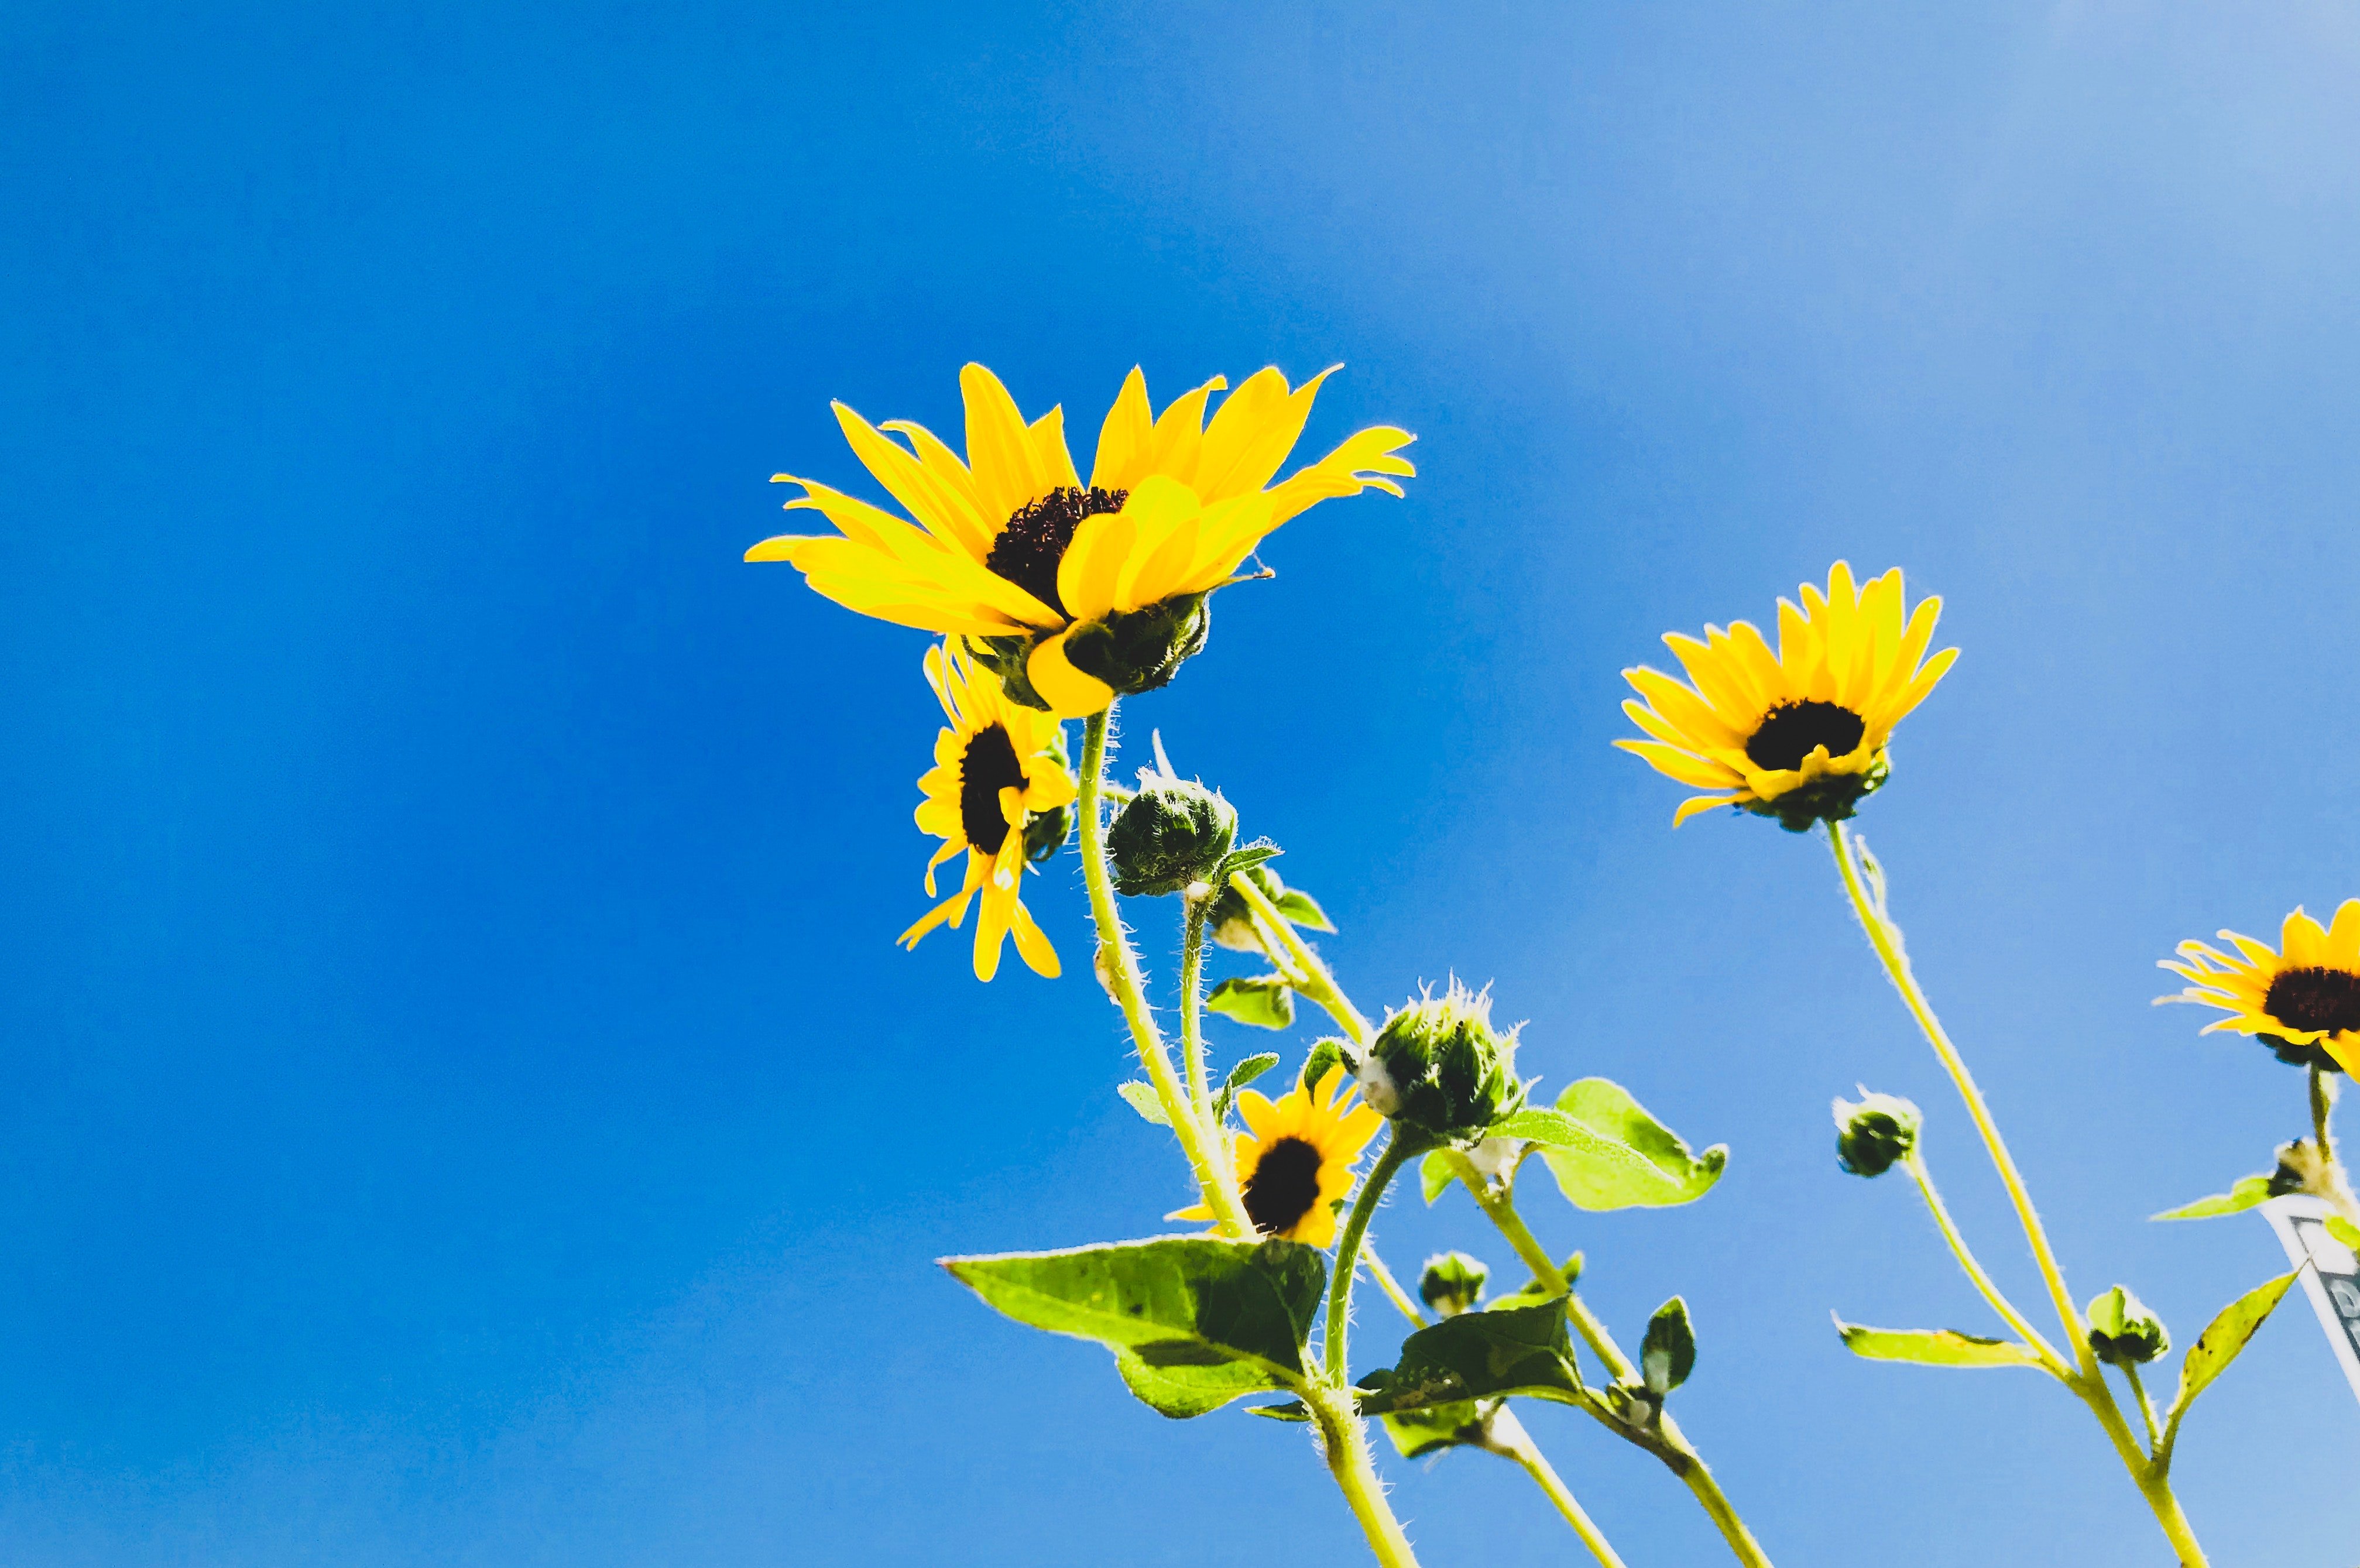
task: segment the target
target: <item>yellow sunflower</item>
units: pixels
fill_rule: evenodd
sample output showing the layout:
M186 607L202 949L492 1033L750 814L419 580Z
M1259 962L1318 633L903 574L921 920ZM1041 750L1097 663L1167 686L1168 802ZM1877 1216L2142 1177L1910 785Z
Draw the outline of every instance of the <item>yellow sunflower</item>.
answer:
M1217 376L1153 416L1142 371L1133 368L1102 426L1089 485L1082 485L1065 441L1062 406L1028 424L999 379L973 363L960 373L966 413L966 460L920 425L897 419L875 428L839 401L833 409L855 453L915 523L811 480L779 474L805 492L786 507L817 509L841 531L829 536L780 536L754 545L745 559L792 562L816 592L864 615L967 639L1020 702L1069 718L1101 712L1116 695L1161 686L1206 638L1205 595L1229 582L1268 533L1319 501L1374 488L1403 494L1391 477L1415 472L1395 452L1414 438L1390 427L1360 430L1320 461L1272 485L1304 427L1325 372L1296 389L1273 367L1252 375L1205 421L1207 398L1228 384Z
M1323 1247L1333 1245L1338 1226L1335 1205L1350 1192L1356 1177L1351 1166L1385 1120L1375 1109L1355 1105L1341 1066L1332 1066L1311 1086L1299 1085L1274 1103L1251 1088L1240 1091L1236 1105L1249 1130L1235 1135L1234 1160L1246 1212L1261 1234ZM1211 1210L1200 1204L1166 1216L1174 1219L1211 1220Z
M2217 935L2238 950L2234 956L2193 940L2179 943L2180 961L2159 960L2160 966L2193 982L2187 990L2158 1001L2198 1003L2223 1009L2232 1015L2209 1025L2204 1033L2225 1029L2263 1038L2283 1060L2298 1065L2313 1064L2360 1075L2360 898L2344 901L2326 928L2299 907L2282 923L2279 950L2225 929Z
M1707 626L1704 642L1676 633L1664 637L1694 685L1644 666L1622 673L1647 702L1624 701L1622 709L1653 739L1615 741L1674 779L1718 793L1692 798L1677 807L1674 823L1723 802L1779 820L1789 831L1802 831L1817 821L1849 819L1859 798L1881 786L1888 768L1887 745L1894 726L1927 696L1957 658L1955 648L1925 659L1939 609L1939 598L1926 598L1907 616L1899 568L1857 587L1846 562L1833 566L1824 594L1814 583L1801 585L1802 608L1782 599L1778 607L1779 647L1775 655L1754 626Z
M949 722L935 739L934 766L919 781L925 797L915 811L916 825L945 841L925 868L926 892L936 896L935 868L965 849L968 857L962 886L898 939L910 948L938 925L960 926L971 899L981 895L973 963L978 978L989 982L996 975L1004 938L1012 933L1020 954L1036 973L1053 978L1060 973L1056 953L1019 898L1019 879L1028 861L1050 855L1062 844L1076 785L1067 765L1062 726L1051 716L1007 702L998 682L977 671L963 651L938 646L928 649L923 669Z

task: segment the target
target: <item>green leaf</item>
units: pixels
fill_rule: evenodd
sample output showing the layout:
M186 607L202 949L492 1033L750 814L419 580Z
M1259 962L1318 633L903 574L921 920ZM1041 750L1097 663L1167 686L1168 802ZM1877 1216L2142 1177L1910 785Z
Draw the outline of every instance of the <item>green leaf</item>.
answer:
M2360 1252L2360 1227L2340 1215L2330 1214L2323 1223L2329 1235L2348 1248Z
M1970 1367L2040 1367L2038 1356L2029 1346L2012 1341L1994 1340L1948 1330L1883 1330L1848 1323L1837 1317L1834 1322L1848 1349L1863 1358L1910 1362L1931 1366Z
M1414 1460L1459 1445L1484 1445L1488 1433L1481 1418L1481 1410L1475 1401L1470 1400L1382 1415L1379 1421L1402 1457Z
M1114 1350L1126 1384L1151 1407L1174 1417L1200 1414L1255 1388L1296 1388L1304 1375L1302 1345L1325 1284L1326 1261L1315 1248L1273 1239L1252 1245L1197 1237L1175 1237L1044 1252L945 1258L942 1265L1001 1313L1029 1325L1099 1343Z
M1491 1301L1491 1309L1527 1306L1562 1298L1560 1293L1550 1290L1539 1279L1529 1279L1522 1287ZM1578 1282L1584 1266L1584 1254L1577 1250L1559 1265L1568 1285Z
M2174 1432L2192 1400L2215 1380L2239 1355L2296 1280L2300 1269L2279 1276L2245 1293L2216 1315L2189 1348L2182 1359L2179 1385L2166 1418Z
M1143 1119L1153 1125L1167 1127L1172 1125L1153 1086L1144 1082L1131 1081L1118 1085L1118 1093Z
M1206 999L1207 1007L1236 1021L1260 1028L1277 1029L1290 1027L1295 1019L1292 990L1282 977L1273 975L1246 979L1233 978L1223 980Z
M1726 1145L1693 1153L1684 1140L1652 1116L1622 1086L1603 1078L1589 1078L1567 1087L1554 1108L1527 1107L1495 1124L1491 1132L1535 1141L1568 1200L1580 1209L1601 1211L1633 1206L1668 1206L1694 1201L1716 1183L1727 1162Z
M1225 889L1229 876L1262 865L1282 855L1284 851L1268 838L1262 838L1249 844L1233 848L1223 857L1214 876L1208 879L1216 889Z
M1658 1400L1687 1379L1696 1363L1696 1342L1684 1299L1675 1295L1652 1315L1643 1341L1641 1362L1644 1385Z
M1333 932L1336 929L1318 903L1308 895L1298 889L1288 888L1273 900L1273 907L1293 924L1326 932Z
M1232 1091L1247 1086L1277 1065L1281 1059L1276 1052L1262 1052L1246 1057L1232 1068L1227 1078L1225 1086Z
M1420 1162L1421 1187L1425 1202L1430 1206L1455 1179L1455 1173L1448 1162L1446 1150L1437 1149L1426 1154Z
M2243 1178L2234 1182L2228 1192L2207 1197L2180 1207L2149 1216L2156 1221L2171 1221L2202 1219L2243 1212L2267 1202L2272 1195L2272 1175L2263 1174Z
M1314 1088L1330 1068L1343 1065L1343 1042L1336 1037L1322 1037L1312 1045L1298 1078L1298 1087Z
M1568 1402L1578 1400L1582 1386L1570 1346L1562 1296L1534 1307L1470 1311L1413 1334L1404 1342L1398 1364L1381 1387L1360 1399L1360 1410L1372 1415L1428 1409L1478 1399L1522 1394Z

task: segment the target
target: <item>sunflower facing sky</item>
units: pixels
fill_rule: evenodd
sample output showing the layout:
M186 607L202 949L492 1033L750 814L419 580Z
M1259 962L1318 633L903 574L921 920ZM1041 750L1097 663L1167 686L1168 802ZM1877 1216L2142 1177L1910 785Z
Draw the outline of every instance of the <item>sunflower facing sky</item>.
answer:
M1321 500L1375 488L1402 495L1393 478L1415 472L1396 452L1415 438L1387 426L1365 430L1278 485L1270 484L1299 438L1326 371L1295 389L1275 367L1256 372L1205 419L1207 399L1228 384L1217 376L1153 415L1141 369L1131 370L1101 428L1089 485L1083 486L1065 440L1062 405L1028 425L1000 380L978 364L962 369L967 458L919 425L900 419L874 427L839 401L832 408L857 456L915 523L809 479L776 474L805 491L786 508L819 510L839 533L771 538L752 547L745 559L792 563L814 591L863 615L966 639L974 654L1000 675L1018 702L1071 718L1103 711L1116 694L1162 685L1207 635L1206 594L1229 581L1269 532Z
M2158 1000L2192 1002L2223 1009L2231 1015L2208 1026L2204 1032L2229 1030L2266 1039L2282 1059L2296 1064L2316 1064L2360 1075L2360 898L2344 901L2326 928L2299 907L2285 918L2278 949L2224 929L2217 935L2236 949L2235 956L2192 939L2178 944L2179 960L2159 960L2159 965L2193 982L2188 990Z
M1626 670L1623 676L1647 701L1624 701L1623 711L1653 738L1614 742L1677 781L1717 792L1688 799L1676 811L1675 826L1694 813L1726 803L1776 819L1793 832L1819 821L1849 818L1859 798L1881 786L1888 768L1887 746L1893 727L1928 695L1958 656L1955 648L1926 659L1941 601L1927 597L1907 616L1899 568L1857 587L1846 562L1832 567L1825 593L1808 583L1800 587L1801 608L1782 598L1778 606L1779 646L1775 654L1751 623L1707 627L1704 642L1675 632L1664 637L1694 686L1646 667Z
M1341 1065L1330 1067L1313 1086L1299 1085L1274 1103L1250 1087L1238 1094L1237 1107L1249 1130L1235 1135L1234 1160L1246 1211L1261 1234L1326 1248L1334 1243L1338 1226L1335 1205L1350 1192L1355 1178L1351 1166L1385 1120L1376 1110L1353 1102ZM1199 1204L1167 1216L1174 1219L1211 1220L1211 1210Z
M1066 763L1062 727L1053 717L1007 702L997 681L978 673L963 651L936 645L925 653L924 670L949 722L934 742L934 766L918 781L925 796L914 813L918 827L945 841L925 868L926 892L936 896L935 869L964 849L968 857L961 887L897 939L910 948L938 925L960 926L971 900L981 895L974 950L975 974L987 983L996 975L1004 939L1012 933L1020 954L1036 974L1055 978L1060 967L1054 949L1021 900L1018 883L1028 860L1054 852L1065 838L1065 809L1076 798L1076 785Z

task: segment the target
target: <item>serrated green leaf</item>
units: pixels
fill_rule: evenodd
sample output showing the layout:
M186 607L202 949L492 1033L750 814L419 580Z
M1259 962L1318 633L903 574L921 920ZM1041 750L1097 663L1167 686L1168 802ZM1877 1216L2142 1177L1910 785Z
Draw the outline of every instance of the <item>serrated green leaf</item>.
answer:
M1153 1125L1170 1127L1171 1123L1153 1086L1143 1082L1132 1081L1118 1084L1117 1092L1141 1117Z
M1197 1415L1254 1389L1296 1387L1305 1374L1301 1348L1326 1280L1325 1260L1315 1248L1275 1240L1252 1245L1198 1237L1175 1237L1053 1251L943 1259L944 1267L1001 1313L1037 1328L1098 1342L1116 1351L1124 1380L1142 1399L1168 1416Z
M1206 1007L1242 1024L1267 1029L1281 1029L1292 1026L1295 1015L1292 991L1284 979L1274 975L1247 978L1224 979L1207 997Z
M2245 1293L2214 1317L2183 1356L2177 1391L2167 1414L2168 1424L2174 1432L2191 1403L2235 1360L2298 1278L2300 1269L2274 1279Z
M1659 1399L1687 1379L1694 1367L1697 1352L1695 1337L1684 1299L1675 1295L1653 1314L1642 1344L1641 1364L1644 1386Z
M1911 1362L1923 1365L1962 1367L2040 1367L2038 1356L2029 1346L2012 1341L1994 1340L1948 1330L1883 1330L1845 1323L1839 1317L1834 1322L1848 1349L1863 1358Z
M1276 1052L1262 1052L1246 1057L1231 1069L1227 1078L1225 1087L1233 1091L1248 1085L1277 1065L1281 1059Z
M2153 1221L2173 1221L2208 1218L2239 1213L2257 1206L2271 1198L2272 1176L2262 1174L2243 1178L2234 1182L2228 1192L2204 1198L2180 1207L2149 1216Z
M1273 907L1293 924L1326 932L1333 932L1336 929L1318 903L1308 895L1298 889L1289 888L1281 893L1273 901Z
M1572 1355L1562 1296L1533 1307L1469 1311L1412 1334L1403 1344L1399 1362L1382 1386L1360 1399L1360 1409L1368 1415L1422 1410L1479 1399L1521 1394L1568 1402L1577 1400L1583 1388Z
M1715 1146L1699 1154L1648 1113L1620 1085L1602 1078L1587 1078L1567 1087L1553 1108L1527 1106L1493 1126L1493 1135L1522 1138L1535 1143L1567 1199L1579 1208L1599 1212L1633 1206L1669 1206L1691 1202L1710 1189L1726 1167L1727 1146Z
M1539 1279L1529 1279L1523 1286L1493 1300L1490 1304L1493 1310L1527 1306L1563 1298L1563 1292L1551 1290ZM1585 1263L1584 1253L1576 1250L1559 1266L1568 1286L1579 1281Z
M1481 1407L1470 1399L1417 1410L1382 1414L1378 1420L1398 1453L1405 1459L1416 1459L1459 1445L1482 1445L1487 1435L1481 1418Z
M1225 888L1229 877L1238 872L1251 869L1282 855L1284 851L1268 838L1262 838L1249 844L1233 848L1224 856L1213 877L1207 879L1215 888Z

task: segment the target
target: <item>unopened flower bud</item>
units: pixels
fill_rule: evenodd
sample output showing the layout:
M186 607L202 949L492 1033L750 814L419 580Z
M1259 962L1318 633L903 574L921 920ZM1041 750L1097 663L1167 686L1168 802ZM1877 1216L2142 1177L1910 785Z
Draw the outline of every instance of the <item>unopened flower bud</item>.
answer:
M1360 1067L1360 1084L1366 1102L1402 1126L1447 1142L1466 1142L1479 1138L1505 1111L1512 1108L1519 1089L1513 1069L1514 1032L1497 1033L1490 1023L1490 994L1470 994L1454 980L1443 998L1423 997L1390 1016Z
M1234 840L1237 821L1235 810L1217 792L1201 784L1158 774L1142 774L1142 789L1115 815L1106 836L1115 890L1126 896L1157 896L1178 892L1193 883L1210 881Z
M1831 1105L1839 1133L1837 1147L1839 1166L1848 1173L1869 1178L1882 1175L1895 1164L1907 1159L1914 1150L1921 1121L1919 1107L1905 1099L1862 1090L1863 1099L1855 1103L1838 1098Z
M1470 1256L1454 1250L1427 1259L1419 1284L1419 1294L1424 1302L1440 1315L1448 1318L1473 1309L1481 1298L1488 1277L1488 1266Z
M2089 1345L2099 1360L2110 1365L2126 1367L2146 1364L2162 1356L2169 1347L2169 1334L2158 1318L2125 1288L2118 1285L2092 1299L2086 1310Z

